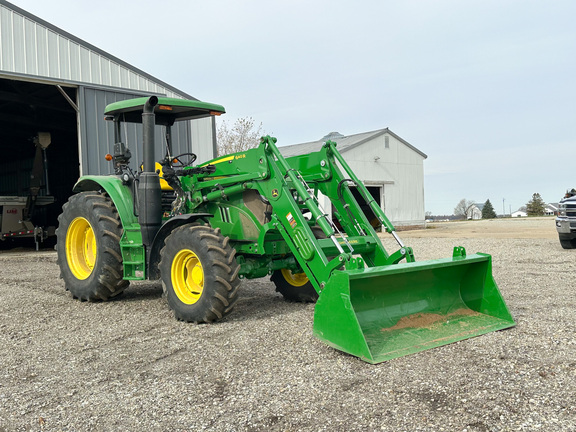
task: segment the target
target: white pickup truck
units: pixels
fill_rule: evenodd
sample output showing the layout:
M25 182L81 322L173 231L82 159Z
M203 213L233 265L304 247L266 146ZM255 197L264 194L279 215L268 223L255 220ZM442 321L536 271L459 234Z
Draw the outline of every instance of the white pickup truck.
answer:
M572 189L567 191L565 196L560 202L558 213L556 220L556 227L561 245L565 249L572 249L576 248L576 189Z

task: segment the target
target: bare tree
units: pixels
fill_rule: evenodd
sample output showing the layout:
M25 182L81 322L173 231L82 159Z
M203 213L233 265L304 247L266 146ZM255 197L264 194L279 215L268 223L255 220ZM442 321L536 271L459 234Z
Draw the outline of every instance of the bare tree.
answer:
M463 198L457 205L454 210L454 215L464 217L462 218L467 218L471 209L474 205L474 201L467 200Z
M262 130L262 122L256 128L255 121L252 117L238 118L230 128L225 120L217 127L217 142L218 156L244 151L258 146L260 141L261 136L266 134Z

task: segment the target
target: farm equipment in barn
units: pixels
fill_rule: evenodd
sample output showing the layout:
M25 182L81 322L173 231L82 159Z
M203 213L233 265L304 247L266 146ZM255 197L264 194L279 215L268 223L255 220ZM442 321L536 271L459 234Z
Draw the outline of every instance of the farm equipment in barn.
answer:
M55 203L55 198L50 193L48 178L48 168L47 149L51 143L51 134L47 132L39 132L32 140L36 148L32 169L29 176L28 196L14 195L0 196L0 241L33 237L38 251L40 243L55 234L55 227L48 224L46 213L47 207Z
M343 159L334 142L327 141L319 151L284 159L273 137L264 136L257 148L223 156L195 165L195 154L171 155L171 125L176 121L222 114L225 108L211 103L152 97L111 103L104 114L115 123L114 163L116 176L81 176L58 221L58 261L67 291L80 300L106 300L121 293L132 280L160 279L170 307L178 320L200 323L218 320L230 313L238 297L239 280L270 276L277 290L289 301L315 301L313 334L329 345L373 364L515 325L492 276L490 256L482 253L467 255L463 247L456 247L451 258L417 262L411 248L403 244L390 221ZM130 154L120 135L122 121L143 123L144 161L140 172L129 169ZM385 229L398 242L398 250L389 254L350 190L355 186ZM154 160L154 125L166 126L166 156L159 162ZM338 225L321 209L318 200L319 193L331 199Z

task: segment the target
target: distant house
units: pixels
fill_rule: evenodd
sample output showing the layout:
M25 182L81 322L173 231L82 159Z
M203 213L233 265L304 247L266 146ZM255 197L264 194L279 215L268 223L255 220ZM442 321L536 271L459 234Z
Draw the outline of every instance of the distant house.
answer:
M467 215L467 219L477 220L478 219L482 219L482 211L484 207L485 203L474 203L468 210Z
M544 214L548 216L556 215L558 212L558 208L559 204L557 203L549 203L545 205L545 207ZM526 210L526 206L522 206L516 211L512 213L511 212L511 217L527 217L528 215Z
M527 214L525 210L518 210L512 213L511 212L511 217L527 217Z
M559 204L557 203L547 203L545 209L545 214L548 215L557 215L558 213Z
M345 136L337 132L332 132L319 140L305 143L278 147L285 158L321 150L322 144L328 140L336 142L338 149L353 171L364 184L375 200L393 224L398 227L425 227L423 160L428 156L394 133L389 128ZM321 203L327 213L331 211L329 201L324 199Z

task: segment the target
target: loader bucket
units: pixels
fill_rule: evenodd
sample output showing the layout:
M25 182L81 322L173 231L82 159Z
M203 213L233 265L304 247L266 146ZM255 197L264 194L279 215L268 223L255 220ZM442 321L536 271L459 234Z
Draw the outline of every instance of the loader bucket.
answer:
M438 260L407 263L354 270L335 271L321 292L315 308L314 321L314 335L336 349L349 353L373 364L502 329L513 327L515 323L504 302L492 275L491 256L484 253Z

